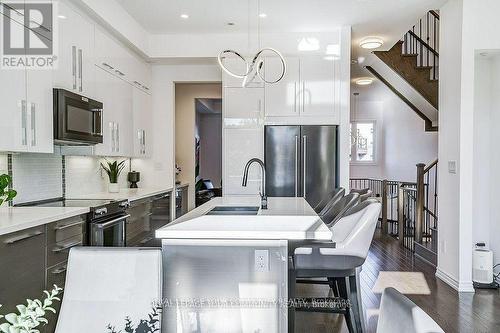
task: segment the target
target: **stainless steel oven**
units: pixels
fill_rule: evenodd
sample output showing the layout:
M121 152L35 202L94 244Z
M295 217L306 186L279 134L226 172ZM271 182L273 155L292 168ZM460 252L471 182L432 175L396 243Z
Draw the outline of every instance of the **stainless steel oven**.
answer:
M90 227L89 242L91 246L102 246L121 247L126 246L126 223L131 214L126 214L126 210L129 206L128 200L122 201L113 201L103 206L95 207L91 207L89 215L89 225Z
M53 89L53 96L54 120L54 140L56 144L65 145L91 145L103 142L103 114L103 104L99 102L63 89Z
M126 245L125 242L126 237L125 235L126 221L130 216L129 214L125 214L100 221L91 223L90 245L93 246L118 247L122 247Z

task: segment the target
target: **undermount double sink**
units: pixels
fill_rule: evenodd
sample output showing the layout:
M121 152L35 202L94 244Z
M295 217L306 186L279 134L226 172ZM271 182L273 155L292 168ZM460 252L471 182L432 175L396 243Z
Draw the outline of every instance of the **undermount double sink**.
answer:
M259 206L216 206L206 213L206 215L257 215L259 210Z

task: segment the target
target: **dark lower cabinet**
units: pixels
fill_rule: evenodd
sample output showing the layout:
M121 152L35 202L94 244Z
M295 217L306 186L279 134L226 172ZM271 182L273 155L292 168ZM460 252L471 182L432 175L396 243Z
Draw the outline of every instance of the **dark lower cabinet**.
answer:
M155 231L167 224L171 221L170 207L171 193L170 192L131 202L128 212L131 215L127 222L126 231L126 246L149 247L161 247L161 241L155 238Z
M12 312L17 312L16 305L25 303L26 299L41 298L45 287L45 225L28 229L0 236L0 265L2 272L0 275L0 295L1 313L6 314Z
M65 282L67 262L70 249L75 246L86 245L86 215L81 215L44 225L0 236L0 266L2 270L0 277L0 301L2 314L13 312L17 313L16 305L26 303L26 299L41 299L45 297L42 290L51 290L54 284L64 289ZM48 325L38 328L43 333L54 333L60 306L60 302L56 302L52 305L57 311L56 315L48 311L46 317L49 321Z

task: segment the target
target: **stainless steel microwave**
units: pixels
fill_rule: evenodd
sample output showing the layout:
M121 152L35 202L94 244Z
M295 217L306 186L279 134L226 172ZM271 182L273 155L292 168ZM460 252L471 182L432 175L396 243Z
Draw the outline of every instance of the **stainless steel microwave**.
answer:
M103 128L102 124L103 120L103 104L99 102L63 89L53 89L54 125L54 143L61 145L93 145L103 142Z

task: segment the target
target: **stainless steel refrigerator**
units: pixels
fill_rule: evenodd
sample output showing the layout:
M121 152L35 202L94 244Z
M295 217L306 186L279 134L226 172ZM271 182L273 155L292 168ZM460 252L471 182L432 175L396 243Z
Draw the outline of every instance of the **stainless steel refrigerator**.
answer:
M267 195L271 197L304 197L313 208L318 202L338 185L337 150L337 126L309 125L307 126L265 126L265 154L266 176L266 187Z

